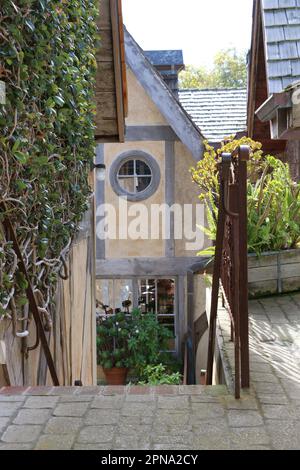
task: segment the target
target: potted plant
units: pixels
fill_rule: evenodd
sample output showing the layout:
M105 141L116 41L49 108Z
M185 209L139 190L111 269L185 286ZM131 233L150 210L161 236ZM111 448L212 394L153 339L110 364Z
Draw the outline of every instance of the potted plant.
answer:
M106 315L97 319L97 356L98 364L102 366L108 385L121 385L125 384L129 368L133 369L135 376L138 377L142 376L144 370L147 365L153 365L161 363L165 353L161 352L167 350L168 342L173 336L171 332L165 327L159 323L154 313L143 313L137 309L130 314L121 312L111 315Z
M123 385L126 381L129 365L130 367L130 356L128 348L128 339L130 338L131 330L131 319L123 313L119 313L98 318L97 323L97 363L102 366L108 385Z
M218 216L219 192L218 169L217 163L222 152L230 153L237 147L241 145L249 145L253 151L248 166L248 187L247 191L248 211L249 292L250 297L254 297L298 290L300 286L300 253L299 249L300 239L300 184L292 181L288 165L269 155L263 155L260 143L245 137L241 139L229 142L218 151L207 145L204 157L191 171L193 180L201 190L200 198L206 206L207 226L201 228L210 240L215 241L216 237L216 223ZM214 246L198 253L202 256L214 256Z

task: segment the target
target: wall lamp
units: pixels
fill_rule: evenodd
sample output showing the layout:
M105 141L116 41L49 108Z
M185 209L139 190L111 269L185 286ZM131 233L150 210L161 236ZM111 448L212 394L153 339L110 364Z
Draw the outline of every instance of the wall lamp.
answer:
M104 164L93 164L92 166L92 170L96 170L96 177L97 181L102 182L105 180L106 172L106 165Z

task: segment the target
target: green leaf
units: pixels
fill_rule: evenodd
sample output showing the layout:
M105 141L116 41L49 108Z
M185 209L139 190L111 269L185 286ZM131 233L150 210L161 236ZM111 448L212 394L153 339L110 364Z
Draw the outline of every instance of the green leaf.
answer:
M65 103L65 102L61 96L57 95L58 96L54 96L54 98L53 98L56 104L62 107Z
M28 159L28 154L25 153L20 151L15 151L14 153L14 157L17 159L20 164L26 164Z

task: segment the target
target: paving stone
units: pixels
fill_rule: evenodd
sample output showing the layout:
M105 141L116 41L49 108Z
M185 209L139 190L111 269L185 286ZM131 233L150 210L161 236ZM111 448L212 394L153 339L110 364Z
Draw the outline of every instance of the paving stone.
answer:
M194 423L192 427L193 433L195 435L217 435L228 434L229 432L229 428L227 422L225 418L220 418L209 421L204 422L200 420Z
M153 437L154 442L152 443L155 445L159 444L164 446L167 445L167 446L182 445L186 446L193 442L193 433L191 432L187 432L189 433L174 435L162 434L156 433Z
M140 438L128 436L120 436L122 437L118 437L115 439L114 448L116 450L149 450L151 445L149 438L146 437L148 436L140 437Z
M297 414L293 410L290 405L270 405L262 404L262 408L263 414L266 419L283 420L288 419L290 420L297 419Z
M167 424L174 425L187 425L189 421L189 414L187 413L175 413L163 412L163 410L162 410L155 416L154 425L163 425Z
M228 413L228 418L229 426L234 427L250 427L263 425L263 421L261 416L258 412L254 411L240 410L230 410Z
M103 396L99 397L96 397L92 403L91 404L91 408L118 409L119 409L123 406L124 400L124 396Z
M251 378L252 382L259 382L270 383L274 383L278 384L279 383L278 378L274 374L263 372L252 372L251 374Z
M36 440L38 437L43 427L36 425L10 425L7 429L3 434L1 438L3 442L10 443L28 443Z
M84 424L87 425L105 425L116 424L118 423L120 418L120 414L118 410L106 410L102 409L98 410L99 409L94 409L88 411L84 418Z
M239 446L246 447L244 446L265 445L270 445L270 438L263 427L239 427L237 428L231 428L230 433L230 437L231 443L235 446Z
M106 443L110 442L113 438L115 427L111 426L90 426L83 428L80 432L78 439L77 438L78 443L87 443L91 444L96 443Z
M95 397L96 396L87 394L88 395L82 394L84 395L76 395L64 396L60 397L59 402L60 403L91 403L94 399Z
M3 451L16 450L30 450L33 448L33 444L21 444L7 443L5 444L0 442L0 451L3 450Z
M117 428L117 435L120 435L134 437L145 436L150 435L151 431L151 426L149 425L138 425L134 424L130 425L120 424Z
M46 396L50 394L50 392L52 392L54 387L49 387L37 386L35 387L30 387L26 390L25 395L36 396Z
M205 388L204 386L196 385L192 385L188 386L179 386L179 394L182 395L190 395L188 396L194 395L198 396L203 394L204 392L205 394Z
M272 394L277 394L281 395L284 394L284 390L282 386L280 384L276 384L264 382L256 382L254 385L255 390L258 394L260 393L274 395Z
M146 407L144 403L128 403L123 407L121 412L123 417L124 416L152 416L155 409L154 404L150 403L148 403Z
M102 444L98 443L92 444L86 444L78 443L80 444L75 444L73 447L74 450L111 450L113 449L113 445L112 443Z
M157 405L159 409L166 409L175 410L179 411L184 409L188 409L189 405L189 397L184 396L168 397L163 397L159 396L158 399Z
M61 435L68 434L76 434L79 430L83 424L83 421L79 418L59 417L55 417L50 419L45 428L44 432L48 434L57 434Z
M9 418L7 417L0 417L0 432L2 432L5 428L9 421Z
M77 392L80 396L85 395L96 396L101 394L103 390L103 387L99 386L87 386L83 387L79 387Z
M152 388L147 386L130 386L128 389L128 394L133 395L139 396L140 395L148 395L152 394Z
M9 417L15 414L20 407L21 406L21 402L0 402L0 417Z
M35 396L31 397L28 397L25 402L23 406L26 408L39 409L50 409L55 407L57 403L59 398L58 397L44 396Z
M272 420L273 421L268 421L266 426L268 434L270 435L273 448L277 450L299 450L300 436L300 422L285 421L281 420L279 425L278 421Z
M54 416L79 417L80 417L84 415L88 408L89 404L87 403L65 403L63 404L59 404L55 409L53 413Z
M258 409L258 405L256 400L252 397L241 397L241 399L237 400L233 397L229 396L224 398L226 406L229 410L256 410Z
M190 417L191 423L193 423L198 420L203 420L201 421L210 420L216 418L223 417L225 414L224 406L222 406L219 404L205 404L201 403L195 404L193 402L192 406L191 419Z
M160 386L156 386L151 388L151 392L155 394L157 396L166 396L170 395L170 396L179 394L178 393L179 387L177 386L162 385Z
M70 450L72 447L74 440L75 437L70 435L52 435L48 434L40 437L37 444L35 448L35 450Z
M260 403L264 404L279 405L285 405L289 404L289 400L287 399L286 395L267 395L261 394L263 395L258 395Z
M58 386L60 387L52 387L51 391L50 392L51 395L59 396L66 395L73 395L79 393L79 391L80 387L62 386Z
M204 435L202 436L196 436L194 437L192 447L196 450L229 450L230 448L230 441L228 436L219 434L221 435L216 436L216 435L212 437L212 436L209 437Z
M36 409L38 410L30 409L21 409L16 417L13 421L14 424L18 424L22 425L29 424L44 424L48 420L50 415L50 411L47 409Z
M125 399L125 403L128 402L141 403L156 402L157 398L154 394L138 395L134 395L128 394L130 395L126 395Z
M21 402L21 403L25 401L25 396L21 395L12 396L8 395L4 395L0 394L0 404L3 403L7 403L11 402L13 403L17 402Z
M270 373L272 372L272 368L270 364L264 363L257 363L250 361L250 370L252 373L255 372L261 372Z
M175 445L160 444L156 444L153 446L153 450L159 450L166 451L171 450L169 451L178 450L191 450L191 447L186 445L175 444Z
M220 398L216 396L210 396L207 394L196 396L198 395L193 396L193 394L190 398L191 403L220 403Z

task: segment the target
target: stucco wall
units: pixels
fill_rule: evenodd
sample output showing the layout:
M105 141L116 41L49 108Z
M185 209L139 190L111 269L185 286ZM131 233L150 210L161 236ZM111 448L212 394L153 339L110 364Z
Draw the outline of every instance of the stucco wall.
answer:
M135 125L168 125L165 119L155 105L143 88L137 80L131 70L127 68L128 97L128 116L126 120L126 126Z
M164 142L131 142L124 144L113 144L105 145L104 156L106 166L109 174L111 165L116 158L124 152L131 150L140 150L149 154L155 159L159 166L161 175L160 183L158 188L154 195L138 204L143 204L149 210L152 204L161 204L165 198L165 164L164 160L165 154L165 146ZM127 240L119 239L106 241L106 259L115 258L146 257L159 257L164 256L164 242L160 233L160 240ZM119 228L120 216L119 205L120 199L111 186L109 177L107 177L105 187L105 202L111 204L116 208L117 220L116 232L119 234ZM132 209L136 203L128 202L128 210ZM133 217L128 219L128 223L136 218L138 214ZM149 232L150 230L150 219L149 221Z

